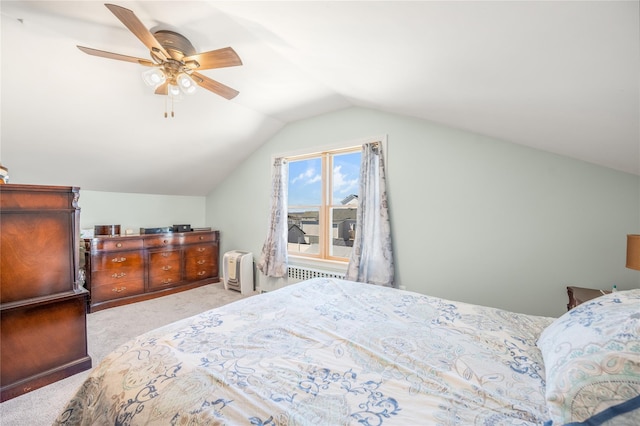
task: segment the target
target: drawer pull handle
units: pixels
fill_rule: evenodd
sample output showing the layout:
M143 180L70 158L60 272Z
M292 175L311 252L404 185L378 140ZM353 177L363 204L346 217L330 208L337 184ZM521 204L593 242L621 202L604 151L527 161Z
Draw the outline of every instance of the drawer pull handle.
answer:
M113 279L114 278L118 278L117 279L125 277L127 274L123 272L121 273L116 273L112 274Z
M199 276L201 276L206 275L206 271L201 271L196 274Z
M203 252L207 249L204 247L200 247L196 249L198 250L196 251L201 252Z
M165 279L167 280L163 280L162 283L163 284L168 284L172 282L172 279Z
M164 239L166 240L163 240L163 243L166 244L168 243L168 240Z
M116 243L116 247L120 248L121 246L122 248L122 243Z
M201 259L196 262L198 263L196 264L201 265L206 263L206 260L203 260Z
M172 269L172 267L167 265L166 265L162 267L163 272L164 271L168 271Z
M162 251L161 256L165 257L165 258L170 256L170 253L168 252L163 252Z
M119 293L126 290L126 287L122 286L124 287L116 287L111 290L114 292Z
M127 260L126 257L121 257L119 258L117 257L112 259L112 262L117 263L121 263L126 261Z
M199 236L199 239L202 240L205 238L203 236Z

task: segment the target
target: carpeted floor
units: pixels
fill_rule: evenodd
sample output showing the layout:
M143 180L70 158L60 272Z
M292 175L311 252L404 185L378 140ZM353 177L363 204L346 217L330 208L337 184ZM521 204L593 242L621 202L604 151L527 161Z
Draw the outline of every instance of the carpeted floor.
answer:
M145 332L167 324L243 298L238 292L224 290L223 283L209 285L159 298L96 312L87 316L88 342L88 351L94 367L109 353L125 342ZM66 403L89 374L88 370L0 404L0 425L5 426L28 425L32 426L51 425Z

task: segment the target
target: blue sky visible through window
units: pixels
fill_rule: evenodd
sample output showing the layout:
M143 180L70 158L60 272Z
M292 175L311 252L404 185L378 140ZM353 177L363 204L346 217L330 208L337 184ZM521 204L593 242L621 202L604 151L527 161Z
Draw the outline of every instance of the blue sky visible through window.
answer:
M289 162L288 195L288 205L321 205L321 158L313 158L304 160ZM334 204L340 204L343 199L352 194L358 195L359 187L358 178L359 180L360 160L361 154L359 150L358 152L334 155L333 174L333 190Z

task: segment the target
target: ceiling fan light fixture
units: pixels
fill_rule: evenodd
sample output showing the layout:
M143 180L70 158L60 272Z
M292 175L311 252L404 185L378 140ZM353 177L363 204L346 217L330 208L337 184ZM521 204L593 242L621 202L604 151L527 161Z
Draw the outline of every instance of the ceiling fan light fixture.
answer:
M179 87L175 85L171 84L169 84L168 87L168 95L174 98L179 98L181 94L181 91Z
M165 82L166 80L166 76L164 72L159 68L153 68L142 73L142 76L145 83L150 86L155 87Z
M186 94L193 94L196 90L196 84L192 78L188 74L180 73L176 78L178 86L181 91Z

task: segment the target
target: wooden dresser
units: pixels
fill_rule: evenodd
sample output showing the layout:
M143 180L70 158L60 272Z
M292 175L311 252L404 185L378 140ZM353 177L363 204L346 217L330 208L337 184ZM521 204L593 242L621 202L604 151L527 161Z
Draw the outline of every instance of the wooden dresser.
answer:
M80 210L77 205L80 189L72 187L2 184L0 188L0 370L1 400L4 401L90 368L91 360L87 351L86 317L88 292L78 284L79 264L79 220Z
M128 236L102 236L84 240L86 257L86 286L90 293L90 311L94 312L103 309L157 297L189 289L219 281L219 231L195 231L191 232Z
M609 290L605 290L586 288L574 286L568 286L567 291L569 302L567 305L567 309L570 310L579 305L585 302L603 295L611 293Z

